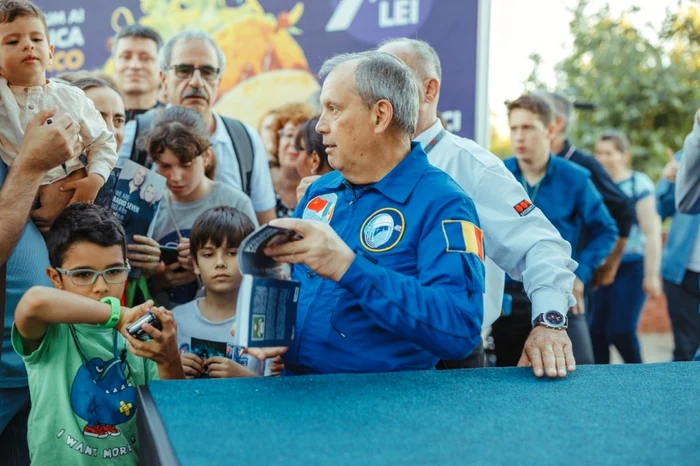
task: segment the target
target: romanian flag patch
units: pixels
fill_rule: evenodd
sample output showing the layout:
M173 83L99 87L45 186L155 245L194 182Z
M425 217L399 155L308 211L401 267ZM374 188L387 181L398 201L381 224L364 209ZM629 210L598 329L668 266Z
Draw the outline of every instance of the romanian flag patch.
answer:
M483 231L472 223L467 221L459 220L442 220L442 227L446 242L446 252L459 252L475 254L484 262Z

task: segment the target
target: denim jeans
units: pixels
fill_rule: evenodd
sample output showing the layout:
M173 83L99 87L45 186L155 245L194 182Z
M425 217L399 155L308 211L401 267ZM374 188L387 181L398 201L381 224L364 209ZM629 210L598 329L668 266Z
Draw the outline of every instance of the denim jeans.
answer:
M671 321L674 339L673 361L691 361L700 345L700 274L687 270L682 283L679 286L664 279L664 290L667 298L669 314Z

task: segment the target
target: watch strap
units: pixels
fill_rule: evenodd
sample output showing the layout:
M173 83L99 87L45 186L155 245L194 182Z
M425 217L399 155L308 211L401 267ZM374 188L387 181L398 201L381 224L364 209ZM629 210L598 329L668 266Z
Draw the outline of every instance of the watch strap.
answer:
M106 303L110 305L111 311L110 317L107 322L97 325L107 328L114 328L119 321L121 312L121 304L119 299L114 297L106 297L102 299L101 298L101 302Z

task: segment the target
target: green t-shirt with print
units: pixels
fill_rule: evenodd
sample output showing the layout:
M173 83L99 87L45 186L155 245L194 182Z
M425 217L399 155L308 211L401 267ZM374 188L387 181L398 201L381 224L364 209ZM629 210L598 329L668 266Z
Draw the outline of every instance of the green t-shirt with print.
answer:
M68 324L51 324L39 348L29 354L25 354L23 342L18 330L13 325L12 340L15 351L25 360L32 403L28 424L28 441L32 465L89 465L105 463L120 465L134 465L138 463L138 450L136 416L138 410L136 387L159 377L155 362L134 355L126 349L126 340L114 330L86 324L74 325L75 339Z

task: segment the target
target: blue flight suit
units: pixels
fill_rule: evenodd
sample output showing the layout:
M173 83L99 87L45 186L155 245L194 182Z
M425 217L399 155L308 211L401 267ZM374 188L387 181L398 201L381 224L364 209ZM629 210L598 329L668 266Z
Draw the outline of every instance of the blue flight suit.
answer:
M479 344L483 313L484 272L482 234L473 202L448 175L430 165L419 143L412 143L410 153L380 181L371 185L354 186L337 171L326 174L310 186L298 206L295 217L327 222L356 254L354 261L339 282L321 278L303 264L294 266L293 275L301 284L294 344L284 357L286 374L360 372L379 372L432 369L439 359L459 359L467 356Z

